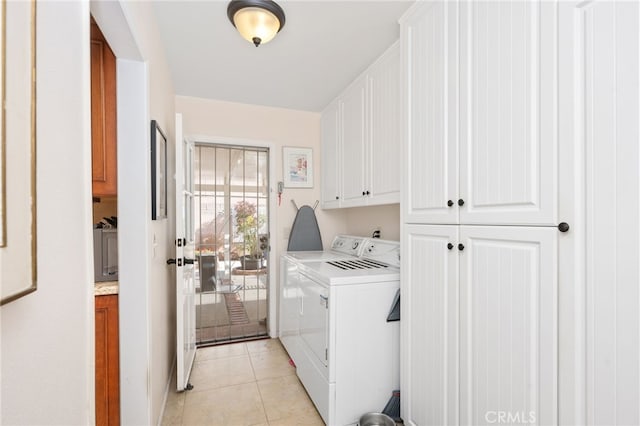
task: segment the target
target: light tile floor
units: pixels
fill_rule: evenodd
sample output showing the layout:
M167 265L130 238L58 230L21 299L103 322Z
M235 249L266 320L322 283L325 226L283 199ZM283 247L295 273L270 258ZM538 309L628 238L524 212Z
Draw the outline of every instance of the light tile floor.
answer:
M233 426L266 425L316 425L320 426L325 425L295 374L295 370L289 363L289 357L277 338L254 341L198 349L190 380L194 390L180 393L173 392L169 395L162 423L164 425L218 425Z

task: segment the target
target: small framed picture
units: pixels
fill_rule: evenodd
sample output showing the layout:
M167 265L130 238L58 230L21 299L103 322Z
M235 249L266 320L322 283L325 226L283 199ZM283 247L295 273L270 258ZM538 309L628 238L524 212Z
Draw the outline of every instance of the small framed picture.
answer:
M152 214L152 220L162 219L167 217L167 138L158 125L156 120L151 120L151 170Z
M313 153L312 148L283 147L283 174L284 186L290 188L313 188Z

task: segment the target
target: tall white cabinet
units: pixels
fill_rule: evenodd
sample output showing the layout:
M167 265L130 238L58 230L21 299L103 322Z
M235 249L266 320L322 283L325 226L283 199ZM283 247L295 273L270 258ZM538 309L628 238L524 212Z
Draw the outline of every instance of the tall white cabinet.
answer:
M558 281L559 197L557 125L557 4L546 2L433 1L417 3L400 22L407 112L402 206L403 228L403 340L402 413L405 423L419 425L492 424L504 413L512 416L509 423L558 424Z
M640 3L620 1L522 1L418 1L401 20L401 37L404 119L402 214L402 417L407 425L541 424L640 424L640 210Z

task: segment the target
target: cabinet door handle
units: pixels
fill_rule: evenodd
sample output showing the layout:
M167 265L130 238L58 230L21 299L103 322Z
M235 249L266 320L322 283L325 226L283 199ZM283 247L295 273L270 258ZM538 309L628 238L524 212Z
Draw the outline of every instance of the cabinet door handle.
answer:
M366 195L370 195L370 191L366 191Z
M561 232L568 232L570 228L569 224L565 222L561 222L558 226L558 230Z
M451 250L453 249L454 245L452 243L448 243L447 246L448 249Z
M465 202L464 201L463 199L459 199L458 202L458 204L459 206L463 206Z
M458 243L458 249L461 251L463 251L465 247L464 246L461 242L459 245Z
M451 207L455 204L454 203L452 200L448 200L447 202L447 206L450 207Z
M335 199L338 200L339 200L339 196L336 196Z
M362 193L363 197L365 195L365 191L363 191Z

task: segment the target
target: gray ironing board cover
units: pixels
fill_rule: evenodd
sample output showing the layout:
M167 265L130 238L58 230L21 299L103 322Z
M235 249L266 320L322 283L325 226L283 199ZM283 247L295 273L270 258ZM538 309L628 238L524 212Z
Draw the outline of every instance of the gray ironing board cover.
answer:
M293 223L289 237L288 246L287 251L314 251L323 250L323 247L320 232L314 210L309 205L305 205L299 208Z

